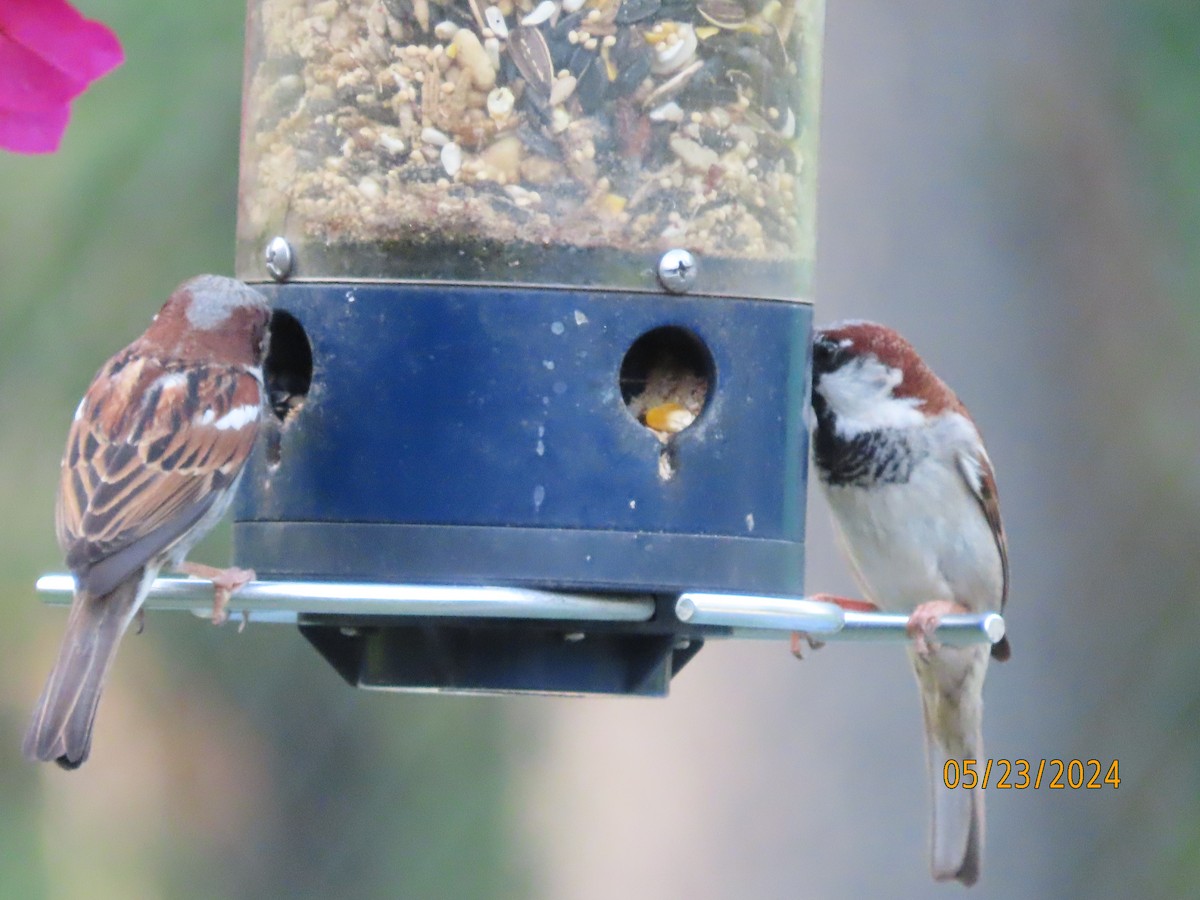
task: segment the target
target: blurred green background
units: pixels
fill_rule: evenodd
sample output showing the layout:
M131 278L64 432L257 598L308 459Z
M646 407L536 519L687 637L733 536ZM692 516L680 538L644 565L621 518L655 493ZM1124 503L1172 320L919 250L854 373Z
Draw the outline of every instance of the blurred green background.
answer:
M256 625L240 636L182 615L151 615L145 635L125 641L99 717L94 757L74 775L21 760L19 740L52 658L65 615L35 601L36 575L63 568L53 539L52 504L66 423L99 363L138 333L174 285L196 272L232 272L243 11L241 5L88 0L80 8L116 29L128 62L78 101L61 153L40 159L0 155L0 578L6 616L0 635L0 886L11 897L379 896L384 897L921 897L935 894L924 861L926 799L916 696L899 647L831 646L798 666L780 645L710 646L677 680L669 701L446 698L364 694L346 688L291 629ZM990 672L986 734L991 757L1119 758L1123 780L1118 792L989 792L989 849L977 897L1188 897L1200 892L1200 425L1200 114L1200 6L1183 0L1011 0L832 0L828 2L817 319L879 318L903 330L972 408L996 461L1011 547L1013 661ZM810 518L810 589L852 591L816 496ZM226 526L193 555L218 564L229 555Z

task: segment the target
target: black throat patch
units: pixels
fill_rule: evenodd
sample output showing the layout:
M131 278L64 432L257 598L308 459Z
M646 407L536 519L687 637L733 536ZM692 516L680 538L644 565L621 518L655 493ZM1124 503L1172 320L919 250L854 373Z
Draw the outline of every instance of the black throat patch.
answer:
M822 481L831 486L853 486L866 487L877 484L903 484L908 482L916 465L929 455L927 449L915 445L904 430L887 428L861 433L850 438L837 434L834 415L821 395L814 390L811 400L817 423L814 433L813 446L814 458Z

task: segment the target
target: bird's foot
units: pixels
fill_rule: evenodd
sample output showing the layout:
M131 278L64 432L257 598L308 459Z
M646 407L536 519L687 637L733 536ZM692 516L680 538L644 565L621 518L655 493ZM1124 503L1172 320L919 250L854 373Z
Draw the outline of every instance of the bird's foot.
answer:
M185 562L176 567L181 573L211 581L214 588L214 599L212 613L212 622L216 625L223 624L228 618L227 608L231 595L255 579L256 575L253 570L233 567L223 569L199 563Z
M962 605L953 601L935 600L920 604L912 612L906 625L907 634L912 638L917 654L923 657L928 656L938 645L934 638L934 633L940 623L941 617L945 615L970 612Z
M790 641L790 651L797 659L804 660L804 644L807 644L808 649L817 650L824 646L825 642L817 640L807 633L803 632L793 632Z
M815 594L808 598L814 601L828 603L838 606L847 611L866 612L879 612L878 606L867 601L851 599L829 594ZM798 659L803 659L804 643L807 643L809 649L815 650L823 647L825 642L817 640L803 632L794 632L791 637L790 648L793 655Z

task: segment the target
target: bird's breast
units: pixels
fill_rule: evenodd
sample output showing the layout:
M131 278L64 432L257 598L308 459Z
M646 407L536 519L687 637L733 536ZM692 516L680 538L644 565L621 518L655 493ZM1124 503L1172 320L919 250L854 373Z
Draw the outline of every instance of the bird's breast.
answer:
M901 483L876 482L869 485L825 483L826 492L847 552L856 568L864 594L883 609L906 612L923 602L939 599L953 600L975 610L998 609L1003 585L999 551L978 503L952 465L929 456L913 467L907 480Z

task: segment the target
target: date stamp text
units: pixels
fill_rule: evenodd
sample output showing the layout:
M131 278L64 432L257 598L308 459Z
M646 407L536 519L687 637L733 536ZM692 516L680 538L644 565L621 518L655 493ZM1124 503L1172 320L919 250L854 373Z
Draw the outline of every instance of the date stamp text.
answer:
M995 759L949 759L943 767L943 782L948 789L973 789L979 785L984 789L1016 789L1089 790L1118 789L1120 784L1119 760L1103 761L1096 759Z

